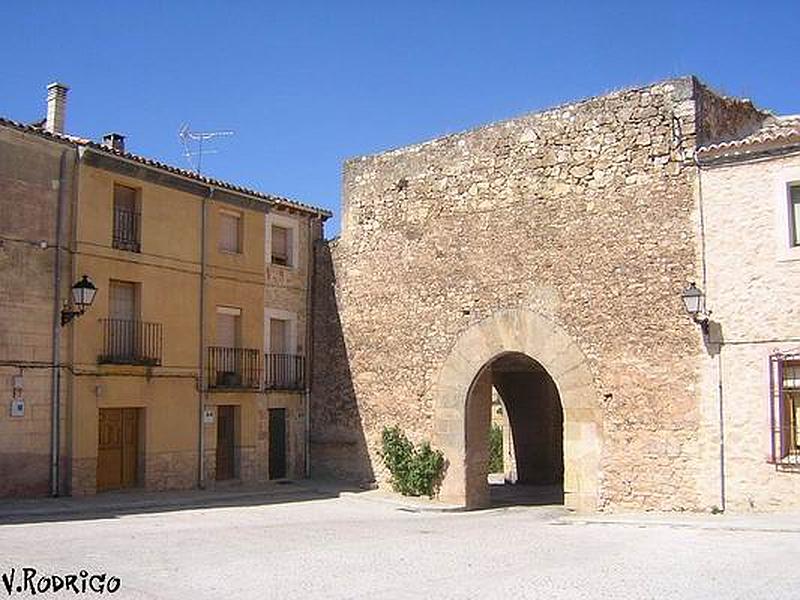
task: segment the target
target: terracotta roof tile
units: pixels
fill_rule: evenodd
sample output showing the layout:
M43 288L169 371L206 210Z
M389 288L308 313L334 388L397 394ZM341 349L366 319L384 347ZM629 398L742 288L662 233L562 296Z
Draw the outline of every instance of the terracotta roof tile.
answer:
M699 148L697 152L699 158L716 158L724 156L739 156L762 150L782 147L788 145L800 144L800 115L791 115L787 116L770 116L765 120L760 129L752 134L739 139L713 144Z
M202 175L188 169L178 167L153 159L129 152L122 152L96 142L89 139L67 134L54 133L35 126L29 125L2 117L0 117L0 124L57 141L88 147L109 154L133 161L220 188L229 190L249 196L286 208L294 209L314 214L326 219L333 215L330 211L284 197L269 194L221 180Z

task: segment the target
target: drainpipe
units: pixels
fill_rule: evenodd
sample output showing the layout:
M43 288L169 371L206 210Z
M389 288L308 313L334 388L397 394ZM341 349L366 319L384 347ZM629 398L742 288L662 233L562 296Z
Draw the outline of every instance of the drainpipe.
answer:
M202 197L201 202L200 277L199 302L199 340L198 345L199 361L199 371L197 381L198 391L198 488L205 489L205 471L204 412L206 393L204 380L205 368L205 350L204 346L205 338L205 283L206 261L207 216L207 202L213 197L213 188L209 187L207 195Z
M52 347L51 406L51 452L50 477L51 481L50 490L51 496L56 497L60 494L60 425L61 363L60 347L61 343L61 292L62 248L64 244L64 226L66 202L67 158L68 151L64 150L61 155L59 167L59 181L56 219L53 294Z
M306 311L305 345L307 358L306 365L304 399L304 455L305 477L310 478L310 400L313 359L313 351L312 347L313 339L312 329L314 321L312 313L315 276L315 266L313 230L314 218L308 217L308 265Z
M719 430L719 461L720 483L720 508L723 513L726 509L726 487L725 472L724 415L723 392L722 357L722 344L720 344L718 355L718 408Z

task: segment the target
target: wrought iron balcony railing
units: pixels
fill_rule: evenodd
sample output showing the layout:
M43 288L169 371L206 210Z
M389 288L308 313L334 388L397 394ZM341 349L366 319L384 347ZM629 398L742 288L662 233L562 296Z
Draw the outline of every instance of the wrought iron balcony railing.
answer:
M265 354L266 371L265 388L269 390L300 390L304 389L305 383L305 357L300 355L286 354Z
M114 208L114 214L112 240L112 245L114 248L137 253L141 251L140 232L141 216L139 212L120 208Z
M261 351L254 349L212 346L208 348L208 359L207 363L208 385L209 389L260 389L261 367Z
M99 363L148 365L157 366L161 364L163 343L162 324L156 323L123 319L100 319L103 331L103 352L98 358Z

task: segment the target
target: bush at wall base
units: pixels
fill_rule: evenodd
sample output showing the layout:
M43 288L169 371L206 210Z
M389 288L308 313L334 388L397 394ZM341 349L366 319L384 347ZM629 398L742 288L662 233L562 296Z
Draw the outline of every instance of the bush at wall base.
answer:
M419 496L426 495L431 498L436 494L443 476L445 462L443 453L437 449L432 449L427 441L416 447L398 426L384 428L382 432L382 447L381 456L392 476L391 482L395 491L408 496Z

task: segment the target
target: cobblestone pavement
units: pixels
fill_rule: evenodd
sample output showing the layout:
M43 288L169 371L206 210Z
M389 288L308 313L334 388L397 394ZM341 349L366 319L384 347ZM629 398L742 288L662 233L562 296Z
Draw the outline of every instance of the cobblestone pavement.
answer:
M430 511L367 494L320 499L297 498L262 504L254 502L241 506L214 506L166 512L129 512L47 521L39 519L0 525L0 572L8 576L14 567L18 584L23 567L37 568L37 574L79 574L81 570L120 578L119 598L744 598L798 598L800 572L795 568L800 545L800 520L765 517L732 519L728 528L724 517L657 518L628 516L591 519L567 516L559 507L506 508L471 513ZM90 597L69 592L47 597ZM1 581L0 597L8 597ZM25 597L14 592L9 597Z

